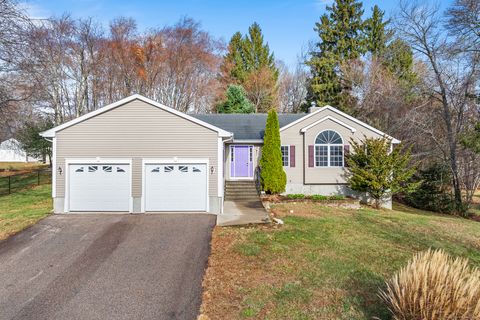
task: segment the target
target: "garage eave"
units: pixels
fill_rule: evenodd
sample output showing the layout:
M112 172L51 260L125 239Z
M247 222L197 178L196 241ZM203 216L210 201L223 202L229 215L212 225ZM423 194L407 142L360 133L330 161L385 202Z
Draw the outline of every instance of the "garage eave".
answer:
M154 106L158 108L173 114L216 132L218 133L219 137L232 137L232 133L217 127L184 113L172 108L159 103L155 101L138 94L135 94L101 108L91 112L60 125L46 131L40 133L40 136L47 138L54 138L57 132L64 129L91 118L127 103L135 100L139 100Z

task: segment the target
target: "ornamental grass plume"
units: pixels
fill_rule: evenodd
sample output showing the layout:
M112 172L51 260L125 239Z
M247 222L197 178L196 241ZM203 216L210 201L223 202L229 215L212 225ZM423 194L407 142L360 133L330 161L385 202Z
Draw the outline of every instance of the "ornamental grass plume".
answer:
M387 282L387 288L380 293L380 297L386 302L393 315L394 320L475 320L480 319L480 271L476 268L470 267L468 259L451 257L442 250L430 250L417 254L412 260Z

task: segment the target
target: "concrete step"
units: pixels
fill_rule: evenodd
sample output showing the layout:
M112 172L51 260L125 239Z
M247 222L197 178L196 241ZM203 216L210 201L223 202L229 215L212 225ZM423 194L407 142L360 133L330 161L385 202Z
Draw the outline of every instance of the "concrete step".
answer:
M245 189L243 188L252 189L256 189L256 185L226 185L225 188L236 189Z
M257 192L251 191L234 192L228 191L224 194L227 196L234 196L238 195L247 196L257 197L259 196Z
M226 187L225 190L232 191L255 191L256 193L257 189L254 187Z
M226 181L225 184L227 186L233 186L235 185L240 186L251 185L255 186L256 183L253 181Z
M225 201L246 202L256 202L260 201L258 197L242 196L228 196L230 197L225 197Z

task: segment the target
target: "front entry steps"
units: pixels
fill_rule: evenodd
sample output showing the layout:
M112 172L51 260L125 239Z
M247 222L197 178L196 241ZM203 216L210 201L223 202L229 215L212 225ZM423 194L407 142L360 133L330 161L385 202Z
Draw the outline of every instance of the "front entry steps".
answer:
M259 197L255 183L253 180L241 180L237 181L225 181L225 201L259 201Z
M266 223L270 222L268 214L261 201L256 188L255 182L250 180L243 180L241 181L226 181L225 186L225 190L224 213L217 216L217 225L222 226L243 225L257 223Z

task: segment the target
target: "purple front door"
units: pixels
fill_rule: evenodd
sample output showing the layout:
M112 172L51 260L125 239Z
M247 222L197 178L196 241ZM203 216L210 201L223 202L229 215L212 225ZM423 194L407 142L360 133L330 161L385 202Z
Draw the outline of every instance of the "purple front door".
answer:
M253 146L231 146L231 178L249 178L253 177Z

